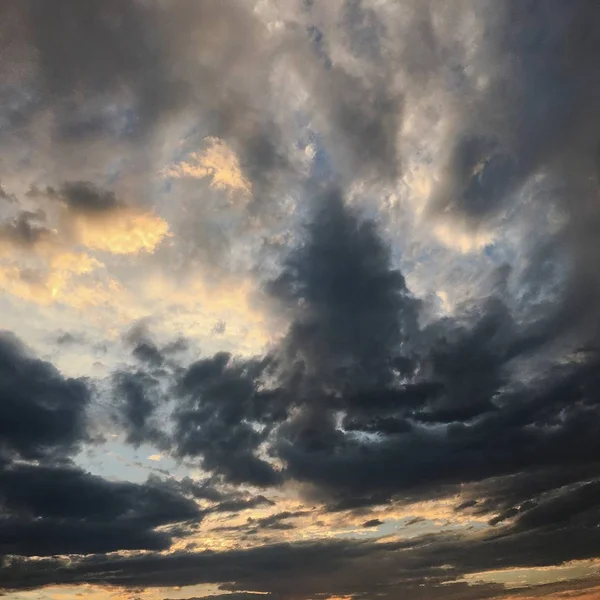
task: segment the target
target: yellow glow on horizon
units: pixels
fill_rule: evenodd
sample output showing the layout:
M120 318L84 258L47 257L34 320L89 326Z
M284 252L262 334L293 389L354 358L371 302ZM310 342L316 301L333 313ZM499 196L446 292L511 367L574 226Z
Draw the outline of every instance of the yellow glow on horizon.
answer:
M461 580L473 585L484 583L501 583L508 589L526 586L547 585L560 581L564 582L584 579L598 575L600 564L600 559L590 559L572 561L553 566L539 567L508 568L499 570L492 570L467 574Z
M203 584L181 587L147 588L143 590L139 589L132 590L130 589L92 584L67 585L55 585L44 588L42 592L37 590L18 592L10 596L16 600L74 600L89 600L163 600L167 598L174 600L186 600L191 597L203 597L221 593L216 585L208 584Z

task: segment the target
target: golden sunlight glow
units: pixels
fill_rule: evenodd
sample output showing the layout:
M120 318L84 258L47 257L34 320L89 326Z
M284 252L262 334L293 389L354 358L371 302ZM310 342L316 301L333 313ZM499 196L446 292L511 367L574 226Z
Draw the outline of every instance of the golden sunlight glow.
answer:
M4 293L10 294L23 300L46 304L51 302L51 294L49 294L44 282L37 278L27 277L25 272L14 264L0 265L0 285Z
M90 218L85 215L81 215L75 218L74 225L79 241L88 248L118 254L130 254L142 251L153 252L157 246L169 233L168 225L165 220L155 214L124 207L110 213L110 215L102 219Z
M209 146L203 153L191 153L185 160L164 171L165 176L173 178L198 178L211 177L211 184L213 188L227 191L230 195L235 191L241 192L245 195L251 196L251 184L242 174L238 158L233 150L223 141L212 136L206 139Z
M0 267L0 284L5 292L24 300L42 305L61 303L79 309L112 302L115 293L120 291L120 287L116 281L103 275L101 278L86 278L105 265L85 253L64 252L50 257L45 269L32 273L27 269L13 263Z
M579 589L572 590L570 585L562 585L565 589L554 592L547 590L542 596L537 589L532 587L531 594L520 594L516 596L506 596L500 600L568 600L572 599L577 600L598 600L600 597L600 585L592 588L577 590ZM556 587L561 587L557 585Z
M512 568L500 570L472 573L465 576L462 580L470 584L489 583L501 583L509 589L532 585L542 585L564 580L583 579L596 576L600 565L600 559L591 559L567 562L558 566Z
M43 596L44 600L91 600L163 600L167 598L174 600L186 600L191 597L203 597L218 594L219 590L216 585L204 584L182 587L149 588L132 590L123 588L103 586L92 584L84 584L82 585L75 585L53 586L45 588L42 597L39 590L24 591L10 597L16 600L40 600Z
M456 250L464 254L483 249L494 242L495 236L490 232L474 232L470 231L465 227L453 220L448 220L438 223L434 228L434 232L439 241L448 247Z

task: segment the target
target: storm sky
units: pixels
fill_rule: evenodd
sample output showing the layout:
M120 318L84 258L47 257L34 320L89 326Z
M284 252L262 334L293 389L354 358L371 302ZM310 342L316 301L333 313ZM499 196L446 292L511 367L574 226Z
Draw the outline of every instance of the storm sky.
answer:
M443 600L599 598L600 581L600 2L582 0L0 0L0 595L15 600Z

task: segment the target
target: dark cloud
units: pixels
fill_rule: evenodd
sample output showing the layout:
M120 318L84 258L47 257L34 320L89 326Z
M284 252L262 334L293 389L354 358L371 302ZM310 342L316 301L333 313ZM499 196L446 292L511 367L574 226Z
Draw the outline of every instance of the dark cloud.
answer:
M378 235L372 222L362 221L346 207L338 191L332 191L316 201L316 213L306 232L306 240L286 261L282 274L270 284L271 294L292 312L293 323L283 345L287 360L306 370L306 378L315 378L320 386L334 386L347 393L358 389L383 385L393 377L395 357L401 357L400 344L415 332L418 304L410 294L401 273L390 267L388 250Z
M172 445L164 420L172 409L169 402L173 378L181 377L183 370L175 359L183 351L187 350L187 342L181 339L159 346L153 339L148 322L143 320L134 324L122 338L138 363L138 367L123 368L112 375L112 392L114 399L112 410L113 420L122 427L126 435L128 443L138 446L144 442L148 442L162 449L169 449Z
M383 521L382 521L378 519L372 519L363 523L362 526L364 528L371 528L378 527L383 524Z
M110 482L74 467L69 458L89 436L86 430L86 410L90 405L91 391L83 380L67 379L51 364L37 359L11 334L4 332L0 338L0 551L3 555L42 556L60 554L87 554L125 549L167 549L177 531L155 531L156 528L188 521L198 522L203 516L194 501L155 480L142 484Z
M121 206L114 193L109 191L103 190L98 188L89 182L78 181L80 182L69 182L64 184L59 191L49 190L49 196L59 198L68 208L73 214L84 214L89 216L102 215L113 211Z
M593 528L600 526L600 514L598 507L599 481L594 481L570 486L566 489L553 490L544 496L527 500L518 506L514 506L504 511L492 520L492 524L500 523L509 519L515 518L514 528L518 530L528 530L542 528L560 529L566 525L572 526L576 523L581 523L585 526Z
M465 537L441 537L422 555L412 548L410 554L428 578L448 555L456 567L445 578L490 568L551 565L566 560L593 557L599 550L592 532L597 522L595 483L585 483L599 474L600 450L596 433L599 424L597 355L593 351L549 368L528 382L518 384L511 378L514 362L543 348L546 337L518 324L500 295L423 329L418 326L419 303L410 294L400 273L391 268L388 251L373 225L348 208L336 193L317 200L314 219L308 226L304 243L291 252L280 275L269 284L269 294L284 307L291 320L290 329L268 359L241 360L223 352L197 361L178 374L172 446L179 457L200 457L203 467L229 483L269 486L288 480L310 483L310 494L326 502L329 511L351 510L394 501L437 497L457 493L462 483L464 499L457 510L488 516L496 534L483 542ZM264 530L293 529L289 513L276 514L225 530L247 535ZM241 509L248 499L222 500L215 494L216 511ZM359 593L360 585L338 585L331 594ZM283 594L283 588L265 584L252 589ZM282 460L284 471L274 470L267 457ZM466 589L458 583L444 592L462 594ZM545 550L560 539L566 540L559 549ZM262 443L268 450L264 460L257 455ZM376 527L383 522L373 518L363 526ZM499 588L483 590L493 596Z
M238 534L253 535L263 530L280 531L287 531L296 529L296 525L288 521L309 514L309 511L282 511L284 512L275 513L266 517L260 518L249 517L244 525L239 526L225 526L217 527L214 531L226 531L237 532ZM217 511L221 506L217 506Z
M203 516L193 501L175 493L163 485L150 481L144 484L110 482L70 466L58 467L27 466L15 464L0 470L0 504L2 511L0 522L0 550L5 554L28 556L43 556L61 554L88 554L109 552L126 549L165 549L170 546L175 532L155 531L157 527L188 521L198 522Z
M90 582L98 584L107 583L129 587L187 585L202 583L218 583L223 591L242 592L267 592L283 598L302 599L318 595L396 598L400 592L408 597L446 599L499 597L507 592L501 584L483 584L470 586L457 580L467 573L478 572L492 564L499 568L518 566L543 566L557 563L569 556L584 558L592 556L599 550L597 536L587 528L570 532L547 532L498 538L486 538L451 535L428 536L399 542L369 542L330 540L271 545L242 550L231 550L223 552L177 553L165 556L149 555L125 558L91 557L66 565L55 562L44 564L14 562L4 567L1 581L6 589L27 588L57 582L67 583ZM542 559L531 552L541 544L550 544L548 555ZM531 591L524 588L511 590L514 595Z
M150 341L141 341L134 349L132 353L135 358L154 367L160 367L163 363L164 359L156 345Z
M307 228L305 242L290 254L280 275L269 284L269 292L291 315L291 327L271 358L241 361L223 353L193 363L180 375L172 445L178 457L200 457L205 468L233 483L249 482L262 487L277 484L284 478L307 482L321 490L333 511L383 502L397 495L430 496L438 486L477 482L518 473L587 465L594 472L600 448L593 432L598 420L596 393L598 383L595 354L550 370L524 387L515 385L510 378L513 363L523 354L535 352L546 338L518 324L501 298L497 296L453 319L445 319L420 331L417 323L419 304L410 294L400 273L390 267L388 251L372 223L360 219L334 192L317 200L314 219ZM285 468L281 473L256 453L264 443L272 457L283 460ZM513 508L498 499L497 514ZM492 498L477 510L493 510ZM151 402L141 404L149 411L154 410Z
M287 465L286 476L318 485L347 507L360 498L378 502L397 493L430 493L436 485L463 483L516 472L568 465L597 464L599 448L592 431L598 418L596 355L554 369L524 388L510 384L511 365L521 354L534 352L545 340L517 323L501 298L493 298L457 319L442 321L419 333L416 324L418 305L407 292L400 274L390 269L385 249L371 225L361 223L335 198L324 202L308 232L306 244L292 254L282 275L272 286L273 293L294 310L293 323L283 343L283 351L294 371L286 390L299 406L295 417L279 428L275 449ZM397 359L404 365L414 365L401 382ZM406 349L414 355L411 360L402 356ZM336 425L334 410L342 418Z
M285 409L277 407L277 396L257 388L256 382L269 366L269 360L247 361L237 361L224 352L209 359L203 359L191 365L181 379L180 392L182 400L175 414L175 453L181 457L201 456L203 467L222 476L232 483L248 482L260 486L276 485L281 479L281 475L271 464L257 456L256 452L276 422L286 416Z
M209 501L213 503L211 507L204 509L208 512L239 512L262 506L274 506L275 503L262 495L252 495L234 488L219 485L216 476L202 481L197 481L189 477L185 477L178 481L171 479L163 483L170 486L174 490L196 499Z
M283 511L285 512L276 513L267 517L256 519L250 519L249 523L255 526L259 529L291 529L295 527L291 524L284 521L306 515L308 511Z
M203 581L219 583L226 581L235 581L230 591L241 591L240 587L246 591L271 591L275 593L288 593L290 582L296 582L298 586L295 590L299 597L327 574L331 576L334 567L340 568L346 563L363 557L373 552L373 546L347 542L315 542L299 544L280 544L242 551L231 551L223 553L204 552L195 555L175 554L168 557L149 556L131 560L90 559L86 566L85 561L69 572L58 572L49 576L75 582L79 576L77 572L85 570L90 581L100 582L105 577L114 577L114 584L133 586L166 586L177 577L179 586ZM37 586L41 581L36 581L35 565L30 565L29 584L23 582L27 588L32 583ZM10 569L4 568L4 586L10 581ZM385 557L387 548L381 544L381 551L374 553ZM276 572L272 585L266 585L265 577L270 580ZM325 590L318 590L325 592L337 584L332 581ZM287 581L275 581L285 573ZM310 572L310 581L300 582ZM233 576L232 568L238 571L238 576ZM41 577L48 581L47 576L40 573Z
M262 495L257 495L259 496L244 498L246 497L226 499L219 502L216 506L211 509L214 512L238 512L264 506L273 506L275 503Z
M40 459L49 454L71 451L86 435L85 410L90 400L90 391L83 380L65 378L54 366L33 356L14 335L4 331L0 336L0 456L20 457L26 459Z
M415 423L411 430L398 433L385 427L369 430L378 433L378 439L361 441L337 430L322 434L318 446L286 446L284 455L294 476L315 482L336 494L343 493L352 497L368 495L378 496L412 490L416 493L435 489L434 485L482 480L492 476L539 468L588 465L592 470L597 463L599 447L593 433L598 417L595 396L596 383L592 374L590 395L582 395L580 386L585 387L587 376L579 366L564 381L560 376L545 389L539 390L536 397L527 400L528 390L521 394L500 396L503 406L495 403L488 412L475 418L471 413L447 414L452 422L442 421L443 434ZM417 412L411 419L420 418Z
M136 371L123 371L115 374L113 379L115 400L114 413L115 421L122 426L126 433L128 443L136 446L145 441L150 441L160 446L164 446L165 434L155 418L158 406L165 399L161 391L159 381L151 375L141 370Z
M181 489L181 490L195 498L200 499L208 500L216 502L228 499L228 494L221 491L209 480L200 482L198 482L189 477L185 477L175 484Z
M188 349L188 341L184 338L180 337L161 346L157 345L150 330L150 323L145 320L141 320L132 326L124 337L124 342L132 348L132 355L145 367L149 369L155 374L159 374L170 367L176 367L178 363L173 363L172 358Z

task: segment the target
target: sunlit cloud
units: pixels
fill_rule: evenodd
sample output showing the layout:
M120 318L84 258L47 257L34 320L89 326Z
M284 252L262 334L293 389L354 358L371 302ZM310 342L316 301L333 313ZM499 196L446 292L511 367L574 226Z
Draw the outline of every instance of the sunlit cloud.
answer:
M230 195L235 192L239 192L247 196L251 196L251 184L243 175L237 155L224 141L214 137L210 137L205 140L209 146L201 153L194 152L189 154L186 158L170 167L163 172L164 176L171 178L201 178L210 177L210 183L213 188L226 191Z
M129 208L118 208L105 217L97 218L91 218L81 214L73 219L73 225L77 240L82 244L90 249L118 254L134 254L142 251L153 252L157 246L169 233L169 227L165 220L156 215Z
M201 274L179 286L169 278L159 274L150 276L143 281L144 302L151 302L161 313L160 327L172 331L181 331L203 343L231 349L236 353L249 354L259 353L280 334L276 320L267 311L267 306L261 306L260 293L252 279L223 279L218 282Z

